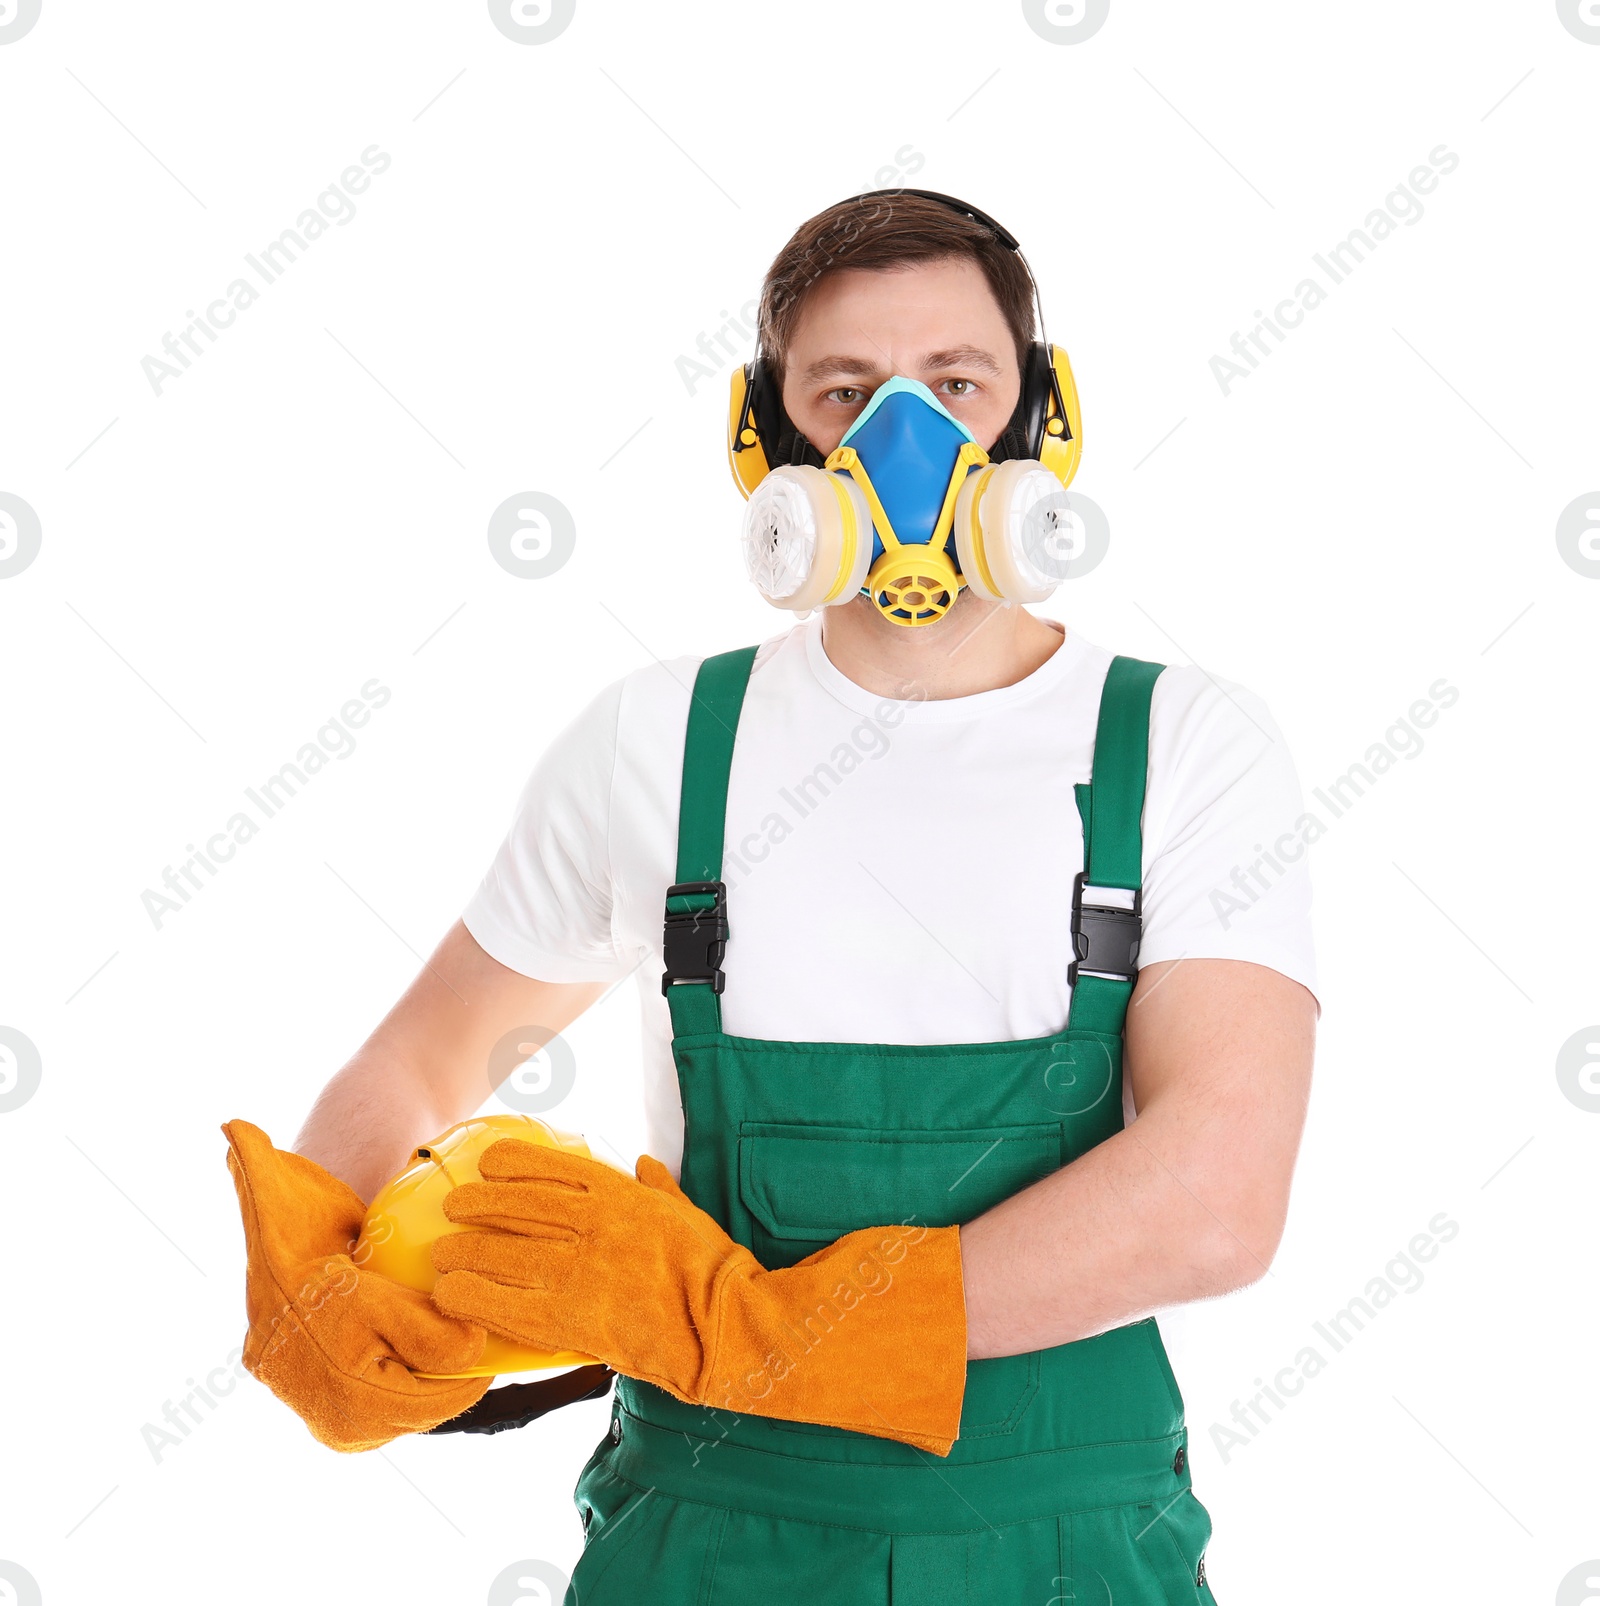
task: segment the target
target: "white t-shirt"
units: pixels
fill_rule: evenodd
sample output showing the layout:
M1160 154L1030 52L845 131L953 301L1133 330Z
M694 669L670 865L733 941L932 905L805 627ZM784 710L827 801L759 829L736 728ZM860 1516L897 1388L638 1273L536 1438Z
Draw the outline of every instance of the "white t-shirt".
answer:
M1039 669L1013 685L948 700L894 701L859 687L828 660L816 615L761 644L743 703L729 781L724 869L731 929L721 1016L729 1034L783 1040L935 1044L1029 1039L1057 1032L1068 1019L1071 893L1084 848L1073 784L1088 780L1100 693L1112 654L1072 631ZM605 688L552 743L533 770L504 843L462 919L488 954L520 973L554 982L619 979L634 970L642 1008L646 1150L678 1173L684 1128L661 979L664 899L675 872L684 740L697 657L641 667ZM1281 733L1257 696L1198 668L1172 666L1154 686L1143 838L1143 966L1190 956L1262 963L1316 990L1299 783Z

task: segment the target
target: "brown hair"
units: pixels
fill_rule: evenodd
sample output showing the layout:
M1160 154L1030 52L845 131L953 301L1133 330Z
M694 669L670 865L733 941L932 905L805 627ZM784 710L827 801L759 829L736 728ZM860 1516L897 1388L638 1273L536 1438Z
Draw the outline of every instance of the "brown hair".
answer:
M828 273L845 269L880 270L951 257L965 257L979 264L1013 335L1018 363L1024 370L1028 347L1035 337L1033 289L1028 270L1017 253L1003 244L990 228L940 203L906 191L887 194L855 197L832 206L803 223L774 259L763 284L758 316L759 339L764 356L776 380L782 381L788 345L808 293Z

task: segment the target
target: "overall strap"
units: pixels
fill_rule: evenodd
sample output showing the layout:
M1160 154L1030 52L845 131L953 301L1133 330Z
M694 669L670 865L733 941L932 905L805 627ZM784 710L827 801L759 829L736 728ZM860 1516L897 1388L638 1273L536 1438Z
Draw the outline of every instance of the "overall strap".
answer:
M1141 930L1142 813L1147 781L1149 712L1155 682L1165 666L1120 655L1109 666L1101 698L1089 783L1074 787L1084 829L1085 869L1075 879L1071 925L1074 956L1068 968L1072 989L1067 1029L1120 1035L1136 977ZM1105 895L1113 888L1132 894L1130 900Z
M699 667L691 698L685 741L675 882L668 890L665 907L663 992L668 1002L674 1036L721 1031L719 996L725 987L721 966L728 936L726 889L722 875L728 781L738 722L757 647L753 646L705 658Z

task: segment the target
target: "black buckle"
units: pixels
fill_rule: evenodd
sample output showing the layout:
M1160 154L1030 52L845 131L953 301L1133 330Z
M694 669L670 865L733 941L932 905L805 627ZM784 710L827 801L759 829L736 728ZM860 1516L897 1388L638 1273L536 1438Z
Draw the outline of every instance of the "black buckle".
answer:
M662 981L663 996L675 982L709 982L715 994L723 993L726 979L721 968L729 933L725 884L719 880L671 884L667 892L668 906L664 923L664 951L665 969ZM674 913L669 906L673 897L714 895L715 901L711 908Z
M1071 923L1074 958L1069 964L1068 975L1069 985L1076 985L1079 970L1120 980L1134 981L1138 973L1137 962L1142 934L1142 893L1136 888L1133 892L1134 902L1131 908L1085 901L1086 887L1086 872L1079 872L1074 881Z

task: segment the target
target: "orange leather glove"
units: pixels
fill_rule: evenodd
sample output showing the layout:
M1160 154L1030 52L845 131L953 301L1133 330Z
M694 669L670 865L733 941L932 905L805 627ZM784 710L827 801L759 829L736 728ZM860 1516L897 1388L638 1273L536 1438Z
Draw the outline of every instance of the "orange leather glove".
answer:
M477 1363L485 1344L483 1329L442 1316L424 1295L357 1267L350 1255L367 1212L357 1193L308 1159L276 1148L261 1129L237 1119L222 1127L230 1146L228 1164L238 1193L247 1247L246 1299L249 1328L242 1356L246 1368L303 1418L318 1441L342 1452L376 1448L407 1432L425 1431L467 1409L488 1389L491 1379L446 1380L413 1376L413 1371L449 1373Z
M649 1155L639 1158L636 1181L595 1160L508 1138L485 1149L478 1167L486 1181L458 1186L445 1196L444 1213L454 1222L500 1230L446 1235L433 1245L433 1264L442 1274L431 1296L443 1311L539 1349L575 1349L661 1387L681 1400L761 1416L833 1426L909 1443L944 1457L957 1435L966 1377L966 1324L958 1229L894 1226L854 1231L788 1269L769 1271L684 1194L665 1167Z

